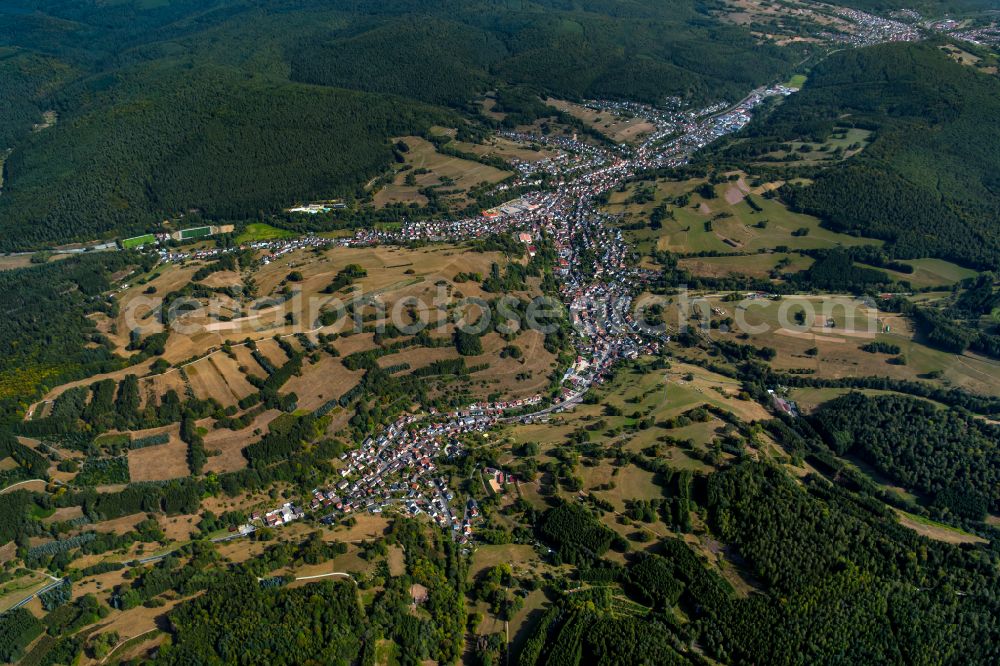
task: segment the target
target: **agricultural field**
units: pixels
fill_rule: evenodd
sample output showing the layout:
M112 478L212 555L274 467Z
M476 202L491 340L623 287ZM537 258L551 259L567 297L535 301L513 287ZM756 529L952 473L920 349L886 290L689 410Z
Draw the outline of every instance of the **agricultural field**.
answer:
M425 205L428 198L419 192L424 188L435 188L450 205L461 208L471 201L466 195L469 190L484 183L495 183L511 175L509 172L468 160L440 153L431 142L417 136L408 136L400 138L410 148L404 155L406 169L396 169L389 182L374 194L374 204L379 207L397 203Z
M276 240L293 236L294 233L285 229L281 229L265 223L257 222L249 223L237 237L236 242L240 244L250 242Z
M410 346L380 353L377 364L401 375L432 364L462 359L451 340L460 302L464 298L496 298L475 281L456 277L473 274L488 275L494 262L503 267L509 260L497 252L470 252L458 247L438 245L419 249L383 248L304 250L288 253L265 265L207 275L202 285L223 277L226 284L253 285L254 299L219 294L217 300L198 299L199 307L182 314L183 331L170 331L161 356L170 366L152 372L152 361L56 387L34 409L51 410L64 391L106 379L121 383L129 373L137 375L140 407L154 406L169 392L218 403L233 421L219 426L213 417L199 419L206 453L205 471L218 473L238 471L248 465L242 449L266 432L281 410L239 404L259 390L254 384L289 362L291 353L304 355L300 370L286 380L281 392L295 396L296 413L307 413L342 397L359 382L365 370L345 367L343 358L397 341L377 341L373 326L390 326L394 312L405 319L407 307L420 303L415 316L428 324L433 346ZM527 397L548 389L556 358L544 348L544 335L525 329L509 342L491 329L481 337L482 352L463 359L474 371L454 383L450 377L431 380L431 395L456 394L469 401L495 396ZM205 261L160 267L147 276L140 276L117 295L121 306L115 319L104 317L99 324L124 355L131 336L124 332L137 329L141 339L165 330L153 311L160 295L184 290ZM188 476L187 445L178 438L174 426L167 444L129 451L127 465L131 481L160 481ZM359 266L365 275L337 293L324 293L347 265ZM335 405L326 416L327 432L332 436L343 431L353 411ZM338 304L358 306L358 322L345 314L324 325L322 318ZM524 291L515 294L527 299L537 293L533 277ZM512 343L522 352L517 358L501 353ZM477 305L466 314L472 321L481 315ZM352 329L360 324L370 330L353 334ZM134 433L139 438L160 430Z
M783 273L796 272L808 269L814 261L811 257L796 254L780 252L766 252L757 254L710 257L690 257L679 260L678 264L679 268L686 270L696 277L720 278L738 274L758 278L766 278L775 270Z
M487 296L475 282L454 283L452 278L461 273L488 274L492 263L506 264L507 260L501 254L467 252L453 246L439 245L416 250L390 248L333 248L320 254L302 251L287 254L267 265L249 271L242 279L253 279L257 300L241 304L224 296L217 298L217 313L206 307L183 315L187 328L184 335L171 334L163 357L174 364L180 364L219 348L224 341L265 340L277 335L290 336L300 332L337 332L346 328L347 320L343 318L332 326L320 326L316 320L322 310L336 301L346 304L354 300L376 298L384 302L389 314L397 301L414 297L423 299L454 298ZM120 313L115 320L102 319L100 326L118 346L117 352L126 355L132 323L144 336L160 332L163 328L154 315L160 296L185 287L203 262L190 262L157 270L147 282L138 281L119 293ZM347 264L358 264L368 273L351 288L337 294L321 293ZM213 382L214 364L227 378L233 375L227 360L213 357L211 362L200 360L193 366L200 381ZM229 390L238 397L245 395L246 383L227 388L220 387L211 394L221 400ZM287 303L277 303L279 292L286 286L295 291L297 298ZM302 315L297 323L287 324L285 314L301 304ZM45 397L49 401L67 387L91 383L92 378L64 385ZM113 378L140 371L142 366L106 375ZM285 279L291 271L298 271L303 278L292 284ZM144 293L153 287L155 294Z
M550 98L545 100L547 104L561 111L568 113L617 143L631 143L636 142L646 135L655 130L655 125L642 118L607 111L595 110L583 105L563 100Z
M750 253L777 249L781 251L842 247L866 244L880 246L883 242L839 233L823 228L817 218L793 212L777 200L764 198L761 194L768 186L751 187L741 175L737 180L712 186L713 197L707 198L695 191L707 182L702 179L631 184L622 191L612 192L605 208L610 214L620 216L621 224L627 227L634 223L647 222L654 209L666 202L669 216L662 220L662 229L626 230L627 234L643 254L648 255L655 250L683 253L713 252L728 253L745 252ZM651 199L637 202L637 192L652 189ZM689 201L682 207L675 204L673 200L686 195ZM755 210L746 199L749 194L760 211ZM758 260L757 271L764 270L765 260Z
M162 481L177 478L183 478L189 475L190 471L187 459L187 446L178 438L172 436L171 441L163 445L147 447L130 451L128 455L128 463L131 480L135 482L150 481Z
M884 376L896 379L919 380L931 376L945 386L954 386L985 395L996 395L1000 390L1000 362L971 352L953 354L930 347L921 340L910 320L897 314L881 312L874 303L845 295L791 295L777 301L761 298L736 303L728 302L719 293L692 297L688 313L697 312L704 318L720 319L733 316L736 324L730 332L710 331L710 337L740 342L739 334L748 333L750 345L773 348L777 353L770 363L777 371L807 372L813 376L834 378L847 377ZM899 355L863 351L861 347L874 341L899 346ZM665 316L668 328L676 330L680 316L680 304L667 304ZM800 324L798 316L805 316Z

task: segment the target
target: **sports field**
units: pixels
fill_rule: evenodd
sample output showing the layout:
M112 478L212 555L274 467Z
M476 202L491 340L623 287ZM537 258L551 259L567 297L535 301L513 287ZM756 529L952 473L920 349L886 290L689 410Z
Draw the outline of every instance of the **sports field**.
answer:
M140 236L124 239L121 242L123 249L131 249L154 243L157 241L153 234L145 234Z
M210 226L202 226L181 230L180 235L182 240L187 240L204 237L211 235L212 231Z

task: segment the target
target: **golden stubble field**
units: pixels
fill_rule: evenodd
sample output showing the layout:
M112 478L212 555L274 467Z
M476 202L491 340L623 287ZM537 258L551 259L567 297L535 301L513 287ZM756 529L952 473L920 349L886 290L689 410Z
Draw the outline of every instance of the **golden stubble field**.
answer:
M721 294L695 294L688 310L701 312L702 320L689 322L694 326L709 318L719 321L731 316L737 323L732 331L711 330L709 336L740 343L775 349L776 355L770 363L774 370L802 372L821 378L883 376L901 380L926 381L947 387L954 386L985 395L994 395L1000 392L1000 362L971 352L957 354L941 351L927 345L908 318L878 309L878 303L862 300L850 295L833 295L802 294L785 296L779 302L762 298L738 303L726 302ZM860 348L874 341L899 346L900 354L871 353ZM679 322L679 304L667 306L667 326L674 330ZM801 325L796 319L804 316Z
M179 317L182 330L170 334L163 358L175 365L161 374L147 377L151 361L110 373L62 385L49 392L42 401L51 401L70 386L85 385L104 377L121 380L127 373L142 376L142 396L160 395L171 389L182 395L188 388L199 398L213 397L228 407L255 390L238 370L241 366L261 378L265 373L240 344L247 339L258 341L259 350L276 366L284 362L285 354L271 338L281 336L298 348L302 347L293 337L302 332L315 342L315 334L343 332L353 324L347 316L325 328L316 320L323 309L357 300L376 299L382 303L388 315L405 310L405 306L418 300L427 305L430 321L441 315L433 307L440 300L489 297L474 280L458 283L452 280L460 273L488 274L493 263L504 265L508 260L498 252L480 253L446 245L413 250L387 247L361 248L333 248L323 251L302 250L289 253L263 267L246 271L239 282L256 284L257 306L222 297L221 314L206 307ZM164 330L151 311L159 298L188 284L193 274L206 262L193 261L183 265L170 264L157 267L146 284L132 283L116 295L121 310L114 320L97 316L98 326L117 346L117 354L128 355L129 331L137 328L144 337ZM359 264L368 274L338 294L321 293L348 264ZM339 341L343 354L364 349L372 340L354 336ZM225 341L233 341L233 358L219 350ZM281 291L287 288L294 294L287 302L277 303ZM292 282L286 279L293 270L301 274L301 281ZM285 319L292 312L293 322ZM156 293L146 293L153 286Z
M551 98L545 100L548 105L574 116L605 136L618 143L635 142L656 129L655 125L645 119L622 114L617 114L611 111L601 111L568 101Z
M433 144L425 139L415 136L406 136L401 138L409 147L409 151L404 154L405 164L412 168L395 172L390 183L381 188L374 196L374 204L380 207L395 203L413 204L427 204L427 198L418 190L428 187L439 187L442 192L457 192L447 195L449 201L459 206L469 203L465 193L472 188L484 183L492 184L510 176L511 172L502 170L474 161L439 153ZM408 174L413 174L412 184L406 183ZM510 153L511 148L505 147L501 152Z
M459 246L437 246L417 249L381 247L359 248L301 249L276 258L268 264L242 271L211 274L216 286L234 283L254 286L255 301L222 297L223 309L213 311L205 298L199 301L202 307L180 317L180 330L171 329L162 358L173 365L158 374L150 374L151 359L132 367L57 387L38 406L43 410L69 386L86 385L106 377L119 381L128 373L140 376L140 399L144 407L172 390L180 397L212 398L241 417L237 402L257 392L250 379L264 380L268 374L246 341L253 341L259 356L276 369L288 361L285 345L297 352L316 351L305 356L300 373L287 381L281 392L296 393L298 410L314 410L349 391L363 376L364 370L349 370L341 361L350 354L374 349L380 344L372 332L351 333L357 323L347 314L331 325L322 326L318 315L335 302L358 305L360 325L413 322L412 314L429 325L430 337L447 342L446 346L406 348L379 358L381 367L410 366L396 372L409 372L431 363L460 357L451 342L457 305L465 298L491 300L499 295L484 292L478 280L454 279L460 274L488 275L494 262L502 267L510 260L498 252L473 252ZM555 357L544 349L544 335L523 329L511 343L492 330L482 336L483 354L464 358L468 366L481 368L462 381L461 388L474 400L493 394L525 398L547 388ZM136 324L144 337L163 330L156 317L148 316L150 300L184 288L204 262L160 265L144 280L139 276L116 294L121 308L115 320L99 320L99 325L119 346L118 352L127 356L128 332ZM212 418L199 421L209 455L206 472L227 472L246 467L242 449L261 435L279 412L268 410L250 417L247 427L238 430L216 429ZM152 481L187 476L186 447L172 427L171 443L129 452L130 471L133 481ZM352 263L361 266L367 274L336 294L323 293L340 271ZM333 409L328 433L335 436L346 425L351 410ZM316 348L320 334L330 336L339 358ZM501 351L510 343L522 350L521 359L501 358ZM514 295L526 300L538 294L536 279L530 279L528 289ZM471 322L478 318L482 310L473 304L464 311ZM136 438L155 431L135 433Z

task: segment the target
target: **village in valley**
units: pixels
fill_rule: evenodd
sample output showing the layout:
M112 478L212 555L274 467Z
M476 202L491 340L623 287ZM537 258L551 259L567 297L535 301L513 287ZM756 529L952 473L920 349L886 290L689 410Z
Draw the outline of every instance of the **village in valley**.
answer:
M721 656L695 628L710 621L695 593L720 596L727 611L771 593L734 537L723 543L742 506L708 507L746 479L712 487L713 476L746 465L781 492L828 498L850 484L871 494L843 515L877 514L894 529L970 551L989 542L959 510L978 498L947 496L955 505L932 504L858 453L841 433L812 430L826 404L915 397L987 430L996 422L983 416L1000 387L997 361L979 348L950 354L921 327L983 275L950 256L898 260L885 250L889 241L831 225L792 196L880 140L879 130L844 113L810 136L751 145L761 119L804 98L809 58L785 75L726 96L664 97L656 104L620 98L531 98L549 114L515 123L492 88L469 103L490 121L474 133L456 123L385 141L392 163L355 193L290 199L253 221L223 223L192 208L137 235L7 256L10 266L93 253L127 262L101 290L78 287L88 305L89 349L105 348L117 358L86 378L61 377L17 408L17 434L0 455L0 474L49 502L26 509L41 528L0 549L6 561L31 563L0 580L0 613L27 608L40 618L70 599L106 599L109 650L172 654L163 618L237 569L256 593L333 578L362 614L400 614L399 626L434 644L426 627L449 623L451 656L535 654L530 666L558 661L545 642L563 642L578 617L600 613L624 625L668 616L681 636L668 647L701 663ZM1000 41L996 27L899 10L885 15L797 0L724 0L709 10L714 20L744 26L761 45L800 39L838 51L949 36L977 46ZM437 663L398 654L404 639L365 635L367 664ZM976 57L956 46L933 48L973 67ZM997 307L977 319L986 340L1000 314ZM828 434L844 451L809 449ZM89 649L85 664L104 664L108 654ZM648 592L665 580L677 583L659 598ZM810 27L806 37L789 27L788 16ZM863 291L843 275L871 277Z

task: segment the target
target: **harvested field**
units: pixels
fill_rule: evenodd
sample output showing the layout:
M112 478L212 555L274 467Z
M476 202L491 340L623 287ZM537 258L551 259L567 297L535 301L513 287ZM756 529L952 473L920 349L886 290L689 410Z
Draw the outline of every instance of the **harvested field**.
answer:
M562 100L548 98L546 103L579 119L597 131L616 142L621 143L634 141L655 130L655 125L644 119L630 116L626 114L617 114L612 111L607 111L592 109L582 105Z
M324 354L316 364L304 363L301 376L291 378L282 388L282 392L293 392L299 396L298 406L302 409L314 410L330 400L340 397L356 384L364 374L364 370L351 371L344 367L340 359Z
M34 492L44 492L46 485L46 481L39 479L34 479L12 484L3 489L0 489L0 494L11 492L18 490L26 490Z
M127 612L115 612L101 626L103 631L117 631L123 640L141 635L159 628L164 624L167 614L176 606L184 601L184 599L167 600L163 607L147 608L141 606L131 609Z
M275 369L282 367L288 361L288 357L275 340L271 338L267 338L257 342L257 350L267 358Z
M260 379L266 379L267 373L253 357L250 349L244 345L235 345L231 348L236 359L235 363L238 369L243 368L247 374L251 375ZM242 381L247 381L244 376Z
M176 427L172 425L171 441L166 444L146 447L129 451L128 457L130 476L133 482L144 481L156 481L187 477L190 473L187 461L187 445L178 438L176 431Z
M78 506L71 506L69 507L61 507L56 509L51 516L43 520L43 524L50 524L55 522L66 521L81 517L83 514L82 507Z
M175 368L164 373L140 380L140 392L144 407L154 400L159 401L165 393L171 390L175 391L182 401L185 397L188 383L185 379L185 374Z
M420 137L408 136L401 139L411 148L405 155L406 164L412 166L411 170L396 172L391 183L376 192L374 199L375 205L379 207L394 203L412 203L425 204L427 200L418 190L427 187L437 187L449 193L444 198L454 206L464 206L470 201L463 193L482 183L494 183L508 177L511 173L484 164L439 153L432 143ZM412 185L405 183L408 175L413 175Z
M235 405L239 400L257 391L246 379L238 369L238 364L224 353L215 353L190 365L185 366L184 370L197 397L204 399L209 398L214 398L224 406Z
M113 533L118 535L122 535L132 531L137 524L147 519L146 513L135 513L115 519L102 521L98 525L99 531Z
M259 436L252 434L258 429L262 432L266 432L267 424L282 413L277 409L263 411L247 428L238 431L234 431L224 428L210 430L204 437L204 447L210 453L204 471L218 473L236 471L246 467L247 461L242 453L242 449L248 444L256 440ZM210 428L211 421L207 420L199 424ZM214 451L219 451L219 455L211 455Z
M213 288L217 288L235 286L242 286L243 282L242 276L237 271L220 271L212 274L200 281L200 284Z
M796 272L807 269L814 262L812 258L798 254L780 253L767 253L742 256L698 257L679 259L678 266L700 277L725 277L738 274L754 277L765 278L769 276L771 271L777 268L779 263L787 261L787 265L779 269L782 272Z
M197 524L199 520L199 516L180 515L168 517L162 515L159 520L168 542L185 543L189 541L192 535L197 532ZM171 546L166 550L172 550L176 546Z

